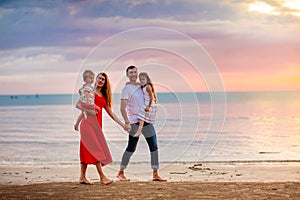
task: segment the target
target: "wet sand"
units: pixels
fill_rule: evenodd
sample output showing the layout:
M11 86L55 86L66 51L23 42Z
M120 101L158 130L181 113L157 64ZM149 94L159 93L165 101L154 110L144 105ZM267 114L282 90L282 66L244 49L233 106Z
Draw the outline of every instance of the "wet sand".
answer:
M0 190L1 199L281 199L300 199L300 182L270 182L266 183L258 182L200 182L196 181L170 182L122 182L118 181L108 185L101 185L98 183L91 185L80 185L74 182L59 182L25 185L24 186L18 185L7 186L1 185Z
M275 163L271 162L247 163L179 163L171 164L161 169L160 174L169 181L167 182L153 182L151 179L151 171L135 173L129 172L134 169L138 171L138 167L145 168L141 164L131 165L126 174L131 180L130 182L119 182L115 176L117 172L117 166L105 167L104 170L108 177L114 180L114 183L107 185L101 185L94 166L89 166L87 176L94 185L78 185L79 166L72 165L24 166L0 166L1 177L0 186L0 193L1 199L83 199L87 198L108 199L300 199L300 162L281 162Z

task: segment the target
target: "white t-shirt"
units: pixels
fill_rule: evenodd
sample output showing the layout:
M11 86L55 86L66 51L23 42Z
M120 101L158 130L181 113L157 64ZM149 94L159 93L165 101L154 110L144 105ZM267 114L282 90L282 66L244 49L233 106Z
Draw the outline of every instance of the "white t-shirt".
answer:
M138 85L127 84L122 90L121 95L121 100L124 99L128 100L127 108L127 112L129 119L130 123L136 123L139 121L137 117L138 114L140 110L144 104L144 99L143 92L140 86Z

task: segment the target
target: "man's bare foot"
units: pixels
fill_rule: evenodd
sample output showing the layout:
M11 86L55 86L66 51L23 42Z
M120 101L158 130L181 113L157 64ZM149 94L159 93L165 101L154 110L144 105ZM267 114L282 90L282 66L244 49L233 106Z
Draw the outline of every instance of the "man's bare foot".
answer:
M160 177L158 173L158 171L159 170L155 169L153 171L153 181L157 181L162 182L167 181L167 180Z
M130 179L127 179L124 174L124 172L120 171L119 172L117 176L117 178L121 181L130 181Z
M78 183L87 185L91 185L93 184L89 182L86 178L83 178L78 181L80 182Z
M108 185L114 182L112 181L114 180L109 179L106 177L104 178L102 178L100 182L102 184Z
M166 182L167 180L160 177L161 176L155 175L157 176L153 176L153 181Z

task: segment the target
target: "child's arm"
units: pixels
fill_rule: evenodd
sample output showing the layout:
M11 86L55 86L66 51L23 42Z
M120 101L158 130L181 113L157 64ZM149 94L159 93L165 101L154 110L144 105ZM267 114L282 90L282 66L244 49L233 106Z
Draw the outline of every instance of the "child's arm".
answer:
M82 112L78 117L77 120L76 124L77 122L79 124L81 120L82 120L84 116Z
M85 90L84 97L85 101L88 106L90 104L89 95Z
M148 106L145 108L145 111L148 112L149 111L152 104L153 98L153 94L152 89L150 85L147 85L146 88L147 93L148 91L149 97L150 97Z
M93 93L93 88L88 86L85 86L84 90L83 91L83 96L87 104L90 105L94 104L94 102L91 102L91 98L92 100L91 96Z

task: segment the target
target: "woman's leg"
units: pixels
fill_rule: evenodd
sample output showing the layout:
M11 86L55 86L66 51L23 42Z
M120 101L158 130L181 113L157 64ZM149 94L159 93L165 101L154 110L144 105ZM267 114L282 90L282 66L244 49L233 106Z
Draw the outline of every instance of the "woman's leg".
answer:
M99 162L95 164L96 167L100 178L100 182L107 185L113 182L113 180L107 178L104 173L102 169L102 166L100 162Z
M87 180L86 176L87 164L81 163L80 166L80 176L79 183L82 184L92 184Z

